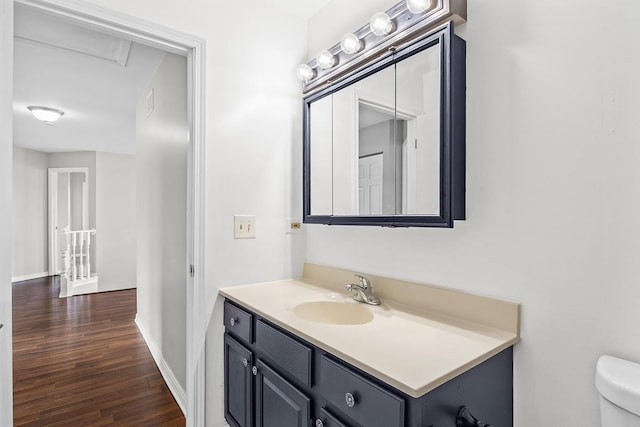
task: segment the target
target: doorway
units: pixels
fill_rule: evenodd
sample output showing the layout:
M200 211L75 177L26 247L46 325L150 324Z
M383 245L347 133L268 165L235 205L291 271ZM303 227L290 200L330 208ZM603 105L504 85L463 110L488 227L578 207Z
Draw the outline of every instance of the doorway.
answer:
M187 101L189 138L187 168L187 250L185 256L189 268L185 269L187 326L185 331L187 355L186 360L186 412L188 426L204 426L204 330L205 319L203 307L204 295L203 265L204 253L203 231L204 215L204 159L202 154L204 142L204 40L163 27L142 21L138 18L127 16L86 3L75 2L71 10L66 2L59 0L16 0L16 4L36 9L59 18L99 31L120 36L129 40L187 57L188 67ZM2 396L3 401L12 397Z
M64 272L64 253L66 249L66 236L65 231L88 230L88 168L49 168L48 172L49 252L49 276L58 275Z

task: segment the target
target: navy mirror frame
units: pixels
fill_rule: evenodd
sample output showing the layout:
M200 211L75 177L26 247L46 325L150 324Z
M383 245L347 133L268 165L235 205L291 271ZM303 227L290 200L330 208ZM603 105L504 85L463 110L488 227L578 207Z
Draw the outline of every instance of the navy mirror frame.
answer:
M362 225L396 227L431 227L452 228L455 220L465 220L466 138L466 42L454 34L453 22L449 22L445 26L422 37L405 46L379 57L376 61L321 90L303 98L303 222L313 224L340 225ZM441 44L441 90L440 145L440 215L383 215L375 216L311 215L311 204L310 111L313 102L330 95L375 73L436 44Z

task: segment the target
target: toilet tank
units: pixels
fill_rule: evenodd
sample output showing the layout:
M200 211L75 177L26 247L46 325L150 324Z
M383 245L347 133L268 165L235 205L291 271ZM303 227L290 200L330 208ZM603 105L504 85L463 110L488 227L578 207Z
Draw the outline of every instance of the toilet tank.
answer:
M640 364L605 355L598 360L596 371L596 386L600 395L601 427L640 427Z

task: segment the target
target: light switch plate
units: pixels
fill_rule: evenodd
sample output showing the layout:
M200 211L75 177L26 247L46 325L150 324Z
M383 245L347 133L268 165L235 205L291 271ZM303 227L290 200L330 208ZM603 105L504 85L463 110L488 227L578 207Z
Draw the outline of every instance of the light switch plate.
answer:
M234 239L255 239L255 215L234 215Z

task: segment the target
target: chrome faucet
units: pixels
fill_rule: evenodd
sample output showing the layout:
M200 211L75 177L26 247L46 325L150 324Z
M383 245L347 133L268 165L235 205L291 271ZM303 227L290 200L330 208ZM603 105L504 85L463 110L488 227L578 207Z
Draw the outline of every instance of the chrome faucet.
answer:
M380 299L372 294L372 286L368 279L362 275L354 274L359 280L359 284L348 284L344 286L347 291L354 291L352 298L356 301L372 305L380 305Z

